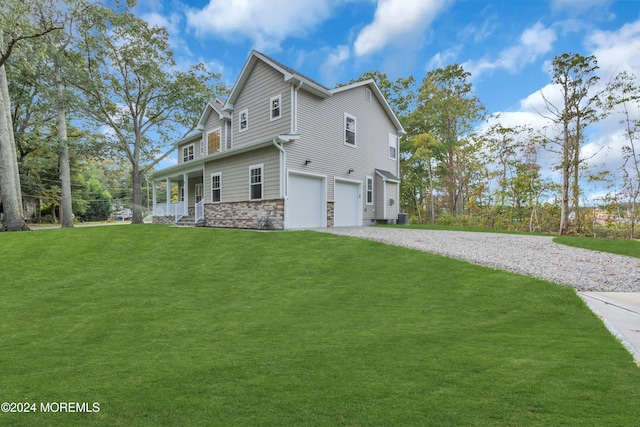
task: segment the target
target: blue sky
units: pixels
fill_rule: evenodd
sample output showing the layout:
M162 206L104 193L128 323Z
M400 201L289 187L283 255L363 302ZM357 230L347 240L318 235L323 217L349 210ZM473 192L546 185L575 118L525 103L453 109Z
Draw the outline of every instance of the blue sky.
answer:
M541 125L541 118L535 111L540 105L540 91L550 91L550 62L554 56L568 52L597 56L603 81L626 69L640 76L640 0L267 0L202 0L180 1L140 0L134 12L151 23L168 27L177 61L185 67L202 61L212 71L221 73L223 81L232 86L252 48L257 49L329 87L356 78L364 71L379 70L393 79L412 75L420 81L430 69L458 63L471 73L475 92L491 113L501 113L503 123L510 125L526 123ZM621 139L616 125L612 122L601 124L593 130L585 150L596 152L593 162L610 169L620 162Z

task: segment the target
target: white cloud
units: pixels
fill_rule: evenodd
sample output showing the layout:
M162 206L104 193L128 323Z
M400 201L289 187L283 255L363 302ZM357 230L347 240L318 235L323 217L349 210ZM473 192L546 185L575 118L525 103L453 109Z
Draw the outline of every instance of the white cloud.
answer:
M362 56L376 52L380 50L390 43L401 41L405 44L414 42L429 25L448 2L447 0L378 0L377 6L373 22L362 29L353 45L356 56Z
M629 71L640 77L640 20L627 24L616 31L594 31L587 40L587 45L596 57L600 68L600 74L606 79L622 71Z
M321 72L323 76L323 80L329 82L336 82L336 73L344 62L350 58L350 51L349 47L344 45L339 45L336 49L329 52L325 61L321 67Z
M438 53L431 57L432 58L428 61L427 68L429 70L436 68L442 68L455 62L457 58L459 53L464 46L460 45Z
M191 8L187 11L187 23L198 35L207 34L214 34L230 39L237 37L245 37L252 40L256 49L267 50L278 49L281 41L290 36L302 36L315 26L328 18L331 12L332 0L298 0L294 2L287 0L273 0L269 1L259 0L211 0L203 9Z
M524 66L535 62L538 58L552 50L553 44L557 38L556 31L550 28L546 28L539 22L527 29L521 34L518 44L507 48L500 53L498 59L494 60L484 59L477 61L468 61L462 66L472 74L472 78L476 78L485 72L497 69L503 69L511 73L516 73L521 70Z

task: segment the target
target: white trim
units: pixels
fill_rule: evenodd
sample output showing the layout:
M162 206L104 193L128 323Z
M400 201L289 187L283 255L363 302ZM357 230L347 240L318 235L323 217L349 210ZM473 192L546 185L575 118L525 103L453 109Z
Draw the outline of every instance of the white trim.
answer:
M283 95L279 94L278 95L271 97L269 103L269 111L270 121L273 121L278 120L282 118L282 96ZM274 117L273 114L274 109L273 106L273 102L274 100L278 100L278 116Z
M375 186L374 181L375 183L374 177L370 176L366 176L365 183L365 204L370 206L375 204ZM368 201L368 195L369 191L368 186L369 180L371 183L371 202Z
M344 145L349 147L356 148L357 146L357 122L356 117L348 113L344 112L343 133L343 139ZM352 144L348 143L346 135L347 133L347 123L348 119L353 119L353 139L354 143Z
M246 108L238 112L238 132L243 132L249 129L249 123L248 108ZM244 113L245 115L245 120L244 120L246 124L245 128L241 128L243 120L241 118Z
M219 150L216 152L220 152L223 151L222 140L222 131L221 127L218 127L207 132L206 135L205 142L206 140L205 146L206 144L206 155L208 155L215 154L209 152L209 135L216 132L219 132Z
M254 165L249 166L249 200L260 200L264 199L264 190L265 182L264 169L264 165L263 163ZM252 185L253 185L251 181L252 177L252 173L251 172L256 169L260 169L260 176L261 180L260 183L260 187L261 193L259 198L252 198Z
M222 202L222 172L214 172L210 174L210 197L211 203L218 203ZM213 183L212 181L214 176L218 176L219 178L219 182L220 200L218 201L214 201L213 198Z
M186 145L181 148L181 155L182 163L187 163L195 159L195 143L191 143L191 144ZM185 159L184 149L192 148L191 158L186 160ZM185 157L189 157L188 155Z
M388 159L396 161L398 157L398 136L392 133L389 133L388 144ZM395 156L393 158L391 155L391 148L395 148L394 149ZM392 140L393 137L393 142Z

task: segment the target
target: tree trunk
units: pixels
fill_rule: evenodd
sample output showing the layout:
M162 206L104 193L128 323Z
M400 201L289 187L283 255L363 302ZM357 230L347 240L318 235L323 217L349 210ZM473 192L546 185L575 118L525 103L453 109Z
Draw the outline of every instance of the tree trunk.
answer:
M3 214L2 231L15 231L28 230L24 217L21 192L20 181L12 122L10 114L10 103L7 80L4 65L0 66L0 185L3 209ZM2 38L0 33L0 43Z
M568 125L565 121L564 126L563 137L564 141L563 148L562 173L561 205L561 213L559 235L566 235L568 230L569 214L569 184L570 162L570 146Z
M62 228L73 227L73 218L69 153L68 144L68 140L66 124L65 103L63 95L61 77L61 71L58 59L54 57L54 80L56 88L56 98L55 102L57 115L57 121L59 165L59 172L61 183L60 223Z
M143 216L141 200L141 182L142 174L137 163L133 163L132 168L133 195L133 206L132 210L133 214L132 219L132 224L139 224L143 223Z

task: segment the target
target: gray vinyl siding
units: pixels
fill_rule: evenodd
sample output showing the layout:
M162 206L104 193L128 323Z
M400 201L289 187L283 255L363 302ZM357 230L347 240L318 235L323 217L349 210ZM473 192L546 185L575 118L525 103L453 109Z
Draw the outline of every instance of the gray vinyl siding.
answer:
M360 181L365 189L366 176L375 176L375 168L397 174L397 161L388 159L388 133L397 135L397 131L393 123L379 103L376 97L372 95L369 102L365 98L365 85L342 92L338 92L326 99L321 99L302 90L298 91L298 131L301 140L285 145L287 156L287 168L294 170L324 175L328 177L328 201L334 201L334 177ZM344 144L344 113L356 117L356 148ZM364 220L373 218L368 208L363 215ZM374 181L377 201L378 180ZM365 209L365 195L363 190L362 204ZM311 164L304 166L305 160L310 160ZM348 169L354 169L352 173L348 173Z
M222 173L221 188L221 202L233 202L250 200L249 177L249 167L263 163L263 199L272 199L280 197L280 152L274 147L268 147L205 163L204 182L204 193L205 203L211 203L211 173Z
M386 219L397 219L398 213L398 209L399 201L397 197L397 192L398 184L389 182L386 182L386 199L384 202L386 205ZM394 201L393 206L390 202L391 198Z
M198 138L190 142L181 144L178 147L178 162L179 164L184 163L183 160L183 155L182 151L184 147L188 146L193 144L194 148L194 160L198 158L203 156L203 154L201 154L201 148L202 138Z
M207 119L205 123L205 127L202 138L202 144L204 155L207 155L207 133L216 129L220 128L221 132L221 151L225 151L230 144L231 136L231 132L230 123L228 120L220 119L217 112L213 111Z
M234 109L232 113L233 147L238 147L244 144L251 143L269 136L289 133L291 128L291 86L283 81L283 75L261 61L258 61L246 83L234 104ZM271 121L270 98L281 94L281 118ZM241 133L238 128L238 114L245 109L248 109L248 129Z

